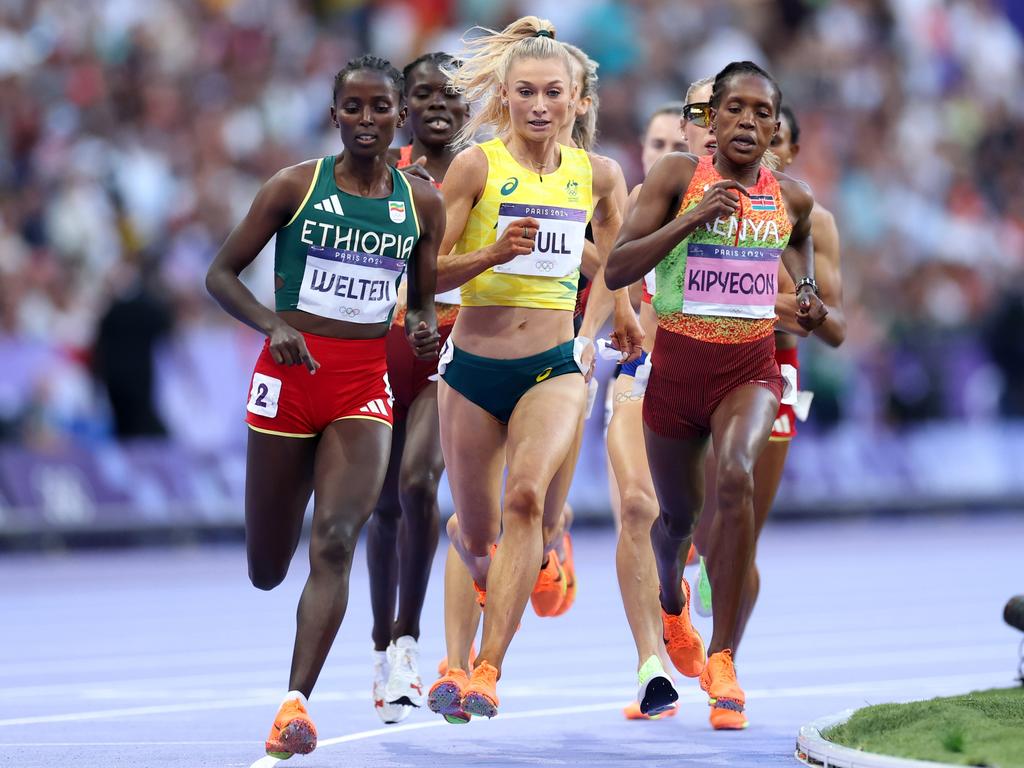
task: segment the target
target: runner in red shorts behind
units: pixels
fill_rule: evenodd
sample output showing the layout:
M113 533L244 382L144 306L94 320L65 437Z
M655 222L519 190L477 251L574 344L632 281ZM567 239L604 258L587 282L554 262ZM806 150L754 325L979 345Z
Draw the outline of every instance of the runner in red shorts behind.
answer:
M437 359L417 359L407 340L404 328L405 306L400 302L387 337L387 365L393 393L395 429L385 483L368 527L367 552L373 622L374 664L373 697L375 711L386 724L403 720L414 706L422 706L423 690L418 666L420 618L439 535L438 486L444 467L440 444L436 381ZM417 165L440 185L454 154L448 146L465 121L469 109L464 97L447 89L447 79L441 68L453 64L451 55L431 52L405 66L405 90L414 142L391 153L391 159L399 169ZM435 296L438 328L442 345L452 330L459 307L458 289Z

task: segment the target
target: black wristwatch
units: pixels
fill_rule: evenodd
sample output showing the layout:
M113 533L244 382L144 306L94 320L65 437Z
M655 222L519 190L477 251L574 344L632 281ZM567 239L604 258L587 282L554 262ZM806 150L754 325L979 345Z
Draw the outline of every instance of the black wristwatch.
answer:
M819 288L814 278L806 276L796 283L795 293L798 294L803 286L808 285L811 287L816 296L819 294Z

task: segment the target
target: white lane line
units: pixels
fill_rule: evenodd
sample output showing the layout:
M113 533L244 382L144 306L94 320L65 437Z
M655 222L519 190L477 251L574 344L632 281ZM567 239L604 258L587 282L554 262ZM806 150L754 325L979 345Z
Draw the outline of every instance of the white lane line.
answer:
M369 730L318 741L317 749L386 735L390 735L445 726L449 725L443 718L429 721ZM501 716L503 721L515 719L528 719L566 715L582 714L619 709L623 706L623 699L612 702L572 707L549 708L509 713ZM251 768L272 768L282 761L269 756L265 756L252 763Z
M224 690L240 682L256 683L240 689L237 695L246 698L261 697L268 688L277 689L270 678L278 678L278 671L268 670L236 671L221 673L165 676L25 686L0 687L0 701L16 698L48 697L97 699L138 697L152 701L159 698L189 698L195 700L211 699L223 695ZM879 668L880 655L876 651L828 656L815 656L796 658L781 656L752 656L746 659L742 668L745 675L757 675L765 672L823 670L832 671ZM884 654L884 665L903 668L918 665L935 665L969 659L974 662L1005 659L1007 652L1005 642L934 648L911 648L890 651ZM327 667L321 677L321 687L342 683L353 677L364 677L368 669L367 664L345 663ZM592 673L584 676L558 676L562 684L593 680ZM592 656L594 663L617 658L619 647L615 646L614 651ZM550 654L533 656L527 655L517 661L527 661L534 665L548 661ZM206 684L200 689L187 688L189 682ZM261 678L266 679L267 685L260 685Z
M1011 680L1006 673L983 673L920 677L812 685L783 688L756 688L746 691L747 698L785 698L799 696L823 696L855 693L912 692L916 694L926 687L961 687L976 688L1004 683L1011 685ZM113 710L101 710L0 720L0 727L62 723L190 712L245 709L249 707L264 707L279 699L280 691L276 695L254 696L224 700L198 701L148 707L129 707ZM558 693L597 696L626 694L627 688L603 687L568 689L559 686ZM510 686L502 690L510 697L551 695L554 691L544 686ZM316 701L343 701L366 696L366 691L340 691L332 693L316 693ZM378 728L372 733L400 733L404 729L416 729L427 727L426 723L413 723L389 728ZM704 694L693 691L693 700L701 700ZM503 719L511 721L517 714L509 712ZM680 692L680 698L688 696L690 692ZM580 708L572 708L571 712L577 712Z

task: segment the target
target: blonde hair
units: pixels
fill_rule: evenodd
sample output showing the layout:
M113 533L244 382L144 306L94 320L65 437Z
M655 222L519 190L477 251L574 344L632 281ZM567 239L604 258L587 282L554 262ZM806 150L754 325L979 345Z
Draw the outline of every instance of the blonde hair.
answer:
M581 116L577 115L573 125L572 137L575 144L586 151L591 152L596 142L598 112L600 104L597 90L598 80L597 70L599 65L577 46L565 42L561 43L573 57L573 80L582 80L582 86L577 96L580 100L589 97L592 103L586 114Z
M716 79L714 75L712 75L700 79L691 83L686 92L685 97L685 103L692 103L692 97L697 90L705 86L713 85Z
M447 66L443 68L452 89L463 94L471 104L477 105L455 139L454 146L459 147L471 144L477 132L484 127L492 127L495 135L505 135L511 131L511 121L508 108L501 103L500 86L505 83L512 63L520 59L559 59L564 63L569 74L573 74L573 58L563 45L554 39L555 29L551 22L534 16L525 16L510 24L501 32L477 26L468 31L480 30L486 34L469 39L463 38L466 49L459 57L463 63L457 68Z

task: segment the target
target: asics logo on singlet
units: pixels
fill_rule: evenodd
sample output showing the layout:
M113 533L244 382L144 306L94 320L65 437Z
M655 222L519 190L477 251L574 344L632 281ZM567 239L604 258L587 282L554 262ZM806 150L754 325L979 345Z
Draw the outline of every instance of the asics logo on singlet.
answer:
M313 205L314 209L335 214L342 217L344 214L338 195L336 193Z
M551 260L536 260L535 263L536 268L541 271L548 272L552 271L555 265L555 262Z
M500 189L501 195L506 196L512 194L517 188L519 184L518 178L514 177L508 178Z
M551 374L553 370L551 367L546 368L546 369L536 376L535 380L539 383L547 379Z

